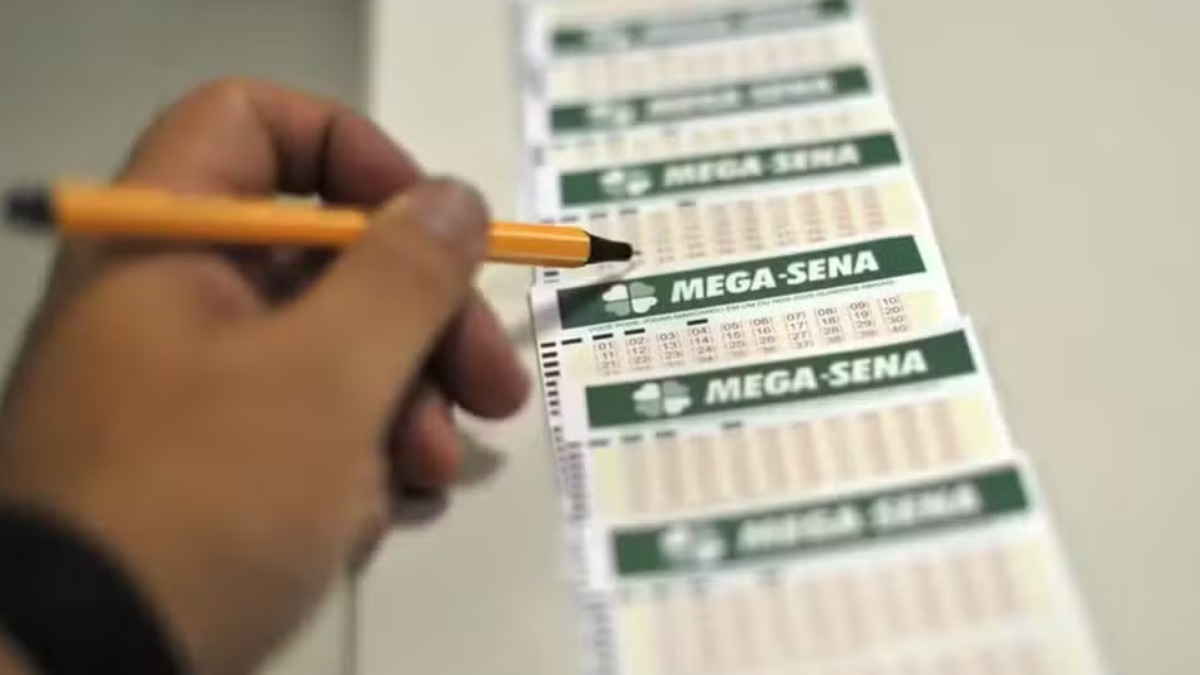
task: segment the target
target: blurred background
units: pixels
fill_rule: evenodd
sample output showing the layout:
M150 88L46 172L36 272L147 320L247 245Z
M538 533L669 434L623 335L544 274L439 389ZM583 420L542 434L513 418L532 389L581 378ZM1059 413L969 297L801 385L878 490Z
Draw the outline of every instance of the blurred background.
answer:
M1200 132L1200 91L1194 71L1200 60L1200 5L1174 0L1018 0L984 3L943 0L875 1L872 6L893 95L933 210L937 231L961 304L976 321L1016 437L1036 460L1063 533L1065 546L1116 672L1156 675L1194 673L1194 609L1200 602L1200 538L1192 515L1200 511L1200 445L1194 431L1199 333L1194 272L1200 225L1195 199ZM362 0L0 0L0 185L57 175L105 177L118 165L136 133L163 104L205 79L230 73L268 78L369 107L430 166L453 168L480 183L501 212L512 209L516 187L515 92L510 15L505 0L380 0L390 11L375 12ZM548 456L535 447L516 448L493 485L463 499L442 529L421 534L420 548L390 546L366 584L394 608L355 616L342 593L271 671L290 675L345 672L358 662L363 672L551 674L571 661L559 630L504 632L503 617L550 606L525 628L567 620L554 562ZM5 369L42 283L47 246L0 232L0 369ZM482 532L495 530L498 517L535 546L499 552L483 575L445 564L446 555L490 557ZM487 276L484 283L503 285L506 320L519 321L524 304L511 278ZM534 414L521 420L538 437Z

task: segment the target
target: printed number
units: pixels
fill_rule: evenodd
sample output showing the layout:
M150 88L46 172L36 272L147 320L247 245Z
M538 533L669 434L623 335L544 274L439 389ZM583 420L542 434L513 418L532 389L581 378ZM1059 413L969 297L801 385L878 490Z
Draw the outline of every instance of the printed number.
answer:
M680 352L682 348L682 345L676 342L677 343L671 343L663 344L659 345L660 352L664 354L669 354L673 353Z
M702 362L709 362L714 360L716 351L713 338L710 330L708 326L694 326L689 328L690 338L690 342L698 360Z

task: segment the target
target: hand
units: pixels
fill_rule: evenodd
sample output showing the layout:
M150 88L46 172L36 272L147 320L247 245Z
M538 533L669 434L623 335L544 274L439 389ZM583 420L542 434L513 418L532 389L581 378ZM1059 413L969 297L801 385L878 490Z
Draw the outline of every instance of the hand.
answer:
M429 179L371 123L336 104L260 83L222 82L194 92L164 114L139 141L121 180L179 191L243 195L318 194L327 201L373 208L384 202L365 237L321 271L324 256L285 252L235 252L76 241L62 249L48 295L13 378L0 421L0 498L60 516L102 542L140 583L198 672L222 673L250 671L300 621L340 569L384 531L396 486L439 490L454 477L460 453L449 406L496 419L516 412L528 394L529 382L494 317L471 289L472 275L485 254L488 213L475 192L452 181Z

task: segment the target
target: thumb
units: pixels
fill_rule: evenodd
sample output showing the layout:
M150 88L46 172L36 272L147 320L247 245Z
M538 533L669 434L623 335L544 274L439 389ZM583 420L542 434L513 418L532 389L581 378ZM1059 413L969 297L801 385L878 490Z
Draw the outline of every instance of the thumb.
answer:
M366 233L338 259L323 278L281 318L287 344L297 347L307 368L328 366L336 373L337 381L354 388L354 393L377 405L391 406L402 387L417 376L443 332L468 299L474 274L488 248L489 215L483 201L474 190L457 181L425 180L386 204L376 215Z

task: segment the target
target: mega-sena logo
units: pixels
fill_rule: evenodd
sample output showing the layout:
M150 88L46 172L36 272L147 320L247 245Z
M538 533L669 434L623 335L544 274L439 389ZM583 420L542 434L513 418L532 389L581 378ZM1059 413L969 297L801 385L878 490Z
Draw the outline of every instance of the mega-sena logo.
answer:
M677 278L663 284L669 292L665 298L659 298L656 285L639 281L614 284L601 295L604 312L616 318L626 318L647 313L665 302L667 307L728 296L739 296L772 291L781 287L791 287L830 280L858 277L879 272L882 268L873 251L869 250L832 255L793 262L784 266L766 265Z

